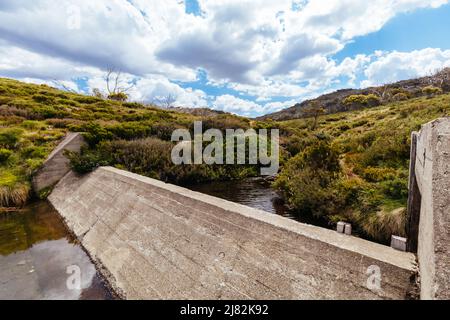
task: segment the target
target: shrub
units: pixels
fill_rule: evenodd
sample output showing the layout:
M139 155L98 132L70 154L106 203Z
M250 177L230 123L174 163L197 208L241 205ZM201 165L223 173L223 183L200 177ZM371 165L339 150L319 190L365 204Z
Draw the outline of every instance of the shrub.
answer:
M381 104L381 100L377 95L373 94L370 94L366 96L366 104L371 107L379 106Z
M151 132L151 128L148 124L140 122L127 122L109 127L108 129L116 138L129 140L133 139L144 138L150 136Z
M138 109L143 107L143 105L139 103L135 102L126 102L122 104L124 107L132 109Z
M427 86L422 89L422 93L428 96L428 97L432 97L436 95L441 94L443 93L442 89L437 87L431 86Z
M12 154L12 151L7 149L1 148L0 149L0 164L1 164L7 161Z
M396 174L396 170L392 168L383 168L369 167L365 169L364 170L362 174L363 178L370 182L378 182L395 179Z
M49 119L45 122L49 125L55 127L53 128L58 128L62 129L63 128L67 128L71 125L81 124L81 121L76 120L72 119Z
M64 118L68 116L69 116L69 112L65 110L65 109L61 107L51 106L40 106L33 109L36 114L40 115L40 119L57 118Z
M21 133L22 135L22 130L18 129L5 129L7 130L0 131L0 147L11 149L15 148L20 139Z
M395 94L392 98L393 101L404 101L409 99L408 95L404 93L399 93Z
M70 165L74 171L80 174L85 174L90 172L101 166L105 166L109 165L108 159L106 159L104 154L92 150L82 149L80 153L78 153L66 150L64 153L66 157L70 160Z
M128 95L125 93L119 92L121 93L115 93L109 94L107 98L110 100L122 102L124 102L128 99Z
M352 95L348 97L343 100L343 104L349 107L355 108L367 106L373 107L381 104L381 99L377 96L374 94L370 94L368 95Z
M32 130L38 130L44 128L45 128L45 126L42 122L31 120L27 120L22 122L21 126L24 128Z
M98 123L91 122L83 126L84 136L84 137L90 146L94 146L98 144L100 142L104 140L110 139L112 138L112 134L107 130L103 127L98 124Z
M47 156L47 152L45 148L44 147L30 146L25 148L24 148L21 153L26 158L44 158Z
M384 194L393 199L406 199L408 196L408 183L407 179L404 179L396 178L392 180L383 181L381 184L381 187L384 193Z
M93 104L98 102L102 100L101 98L90 96L76 96L76 97L72 99L79 103L86 104Z
M152 177L156 177L162 180L166 180L167 175L171 173L173 165L171 159L171 152L173 145L172 143L163 141L155 138L147 138L138 140L130 141L120 140L111 142L104 146L105 152L111 154L112 157L115 164L120 164L124 166L130 171Z
M42 94L35 94L37 95L33 95L32 98L35 102L46 104L54 104L55 100L54 97Z
M289 160L284 169L275 182L274 186L283 192L289 204L300 214L311 214L317 216L321 216L326 215L332 211L332 206L334 194L332 186L340 171L339 157L337 153L326 140L318 140L316 143L308 147L302 152Z

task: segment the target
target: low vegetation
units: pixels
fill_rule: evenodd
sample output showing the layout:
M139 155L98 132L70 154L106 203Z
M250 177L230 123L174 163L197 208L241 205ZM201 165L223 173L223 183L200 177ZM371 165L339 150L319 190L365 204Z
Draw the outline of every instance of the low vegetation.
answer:
M291 120L278 123L285 133L283 140L283 147L288 153L286 164L275 182L275 186L281 190L290 206L299 215L313 215L332 224L342 220L352 223L356 231L363 236L382 242L387 243L392 234L404 235L406 205L408 192L407 188L411 132L419 130L422 124L450 114L450 94L432 96L398 101L381 106L354 111L321 116L318 121L314 118ZM315 130L311 130L313 122L317 122Z
M426 86L413 92L399 88L389 88L389 102L380 105L379 96L368 93L346 96L344 103L349 111L326 114L321 103L311 104L300 119L281 121L257 121L222 113L191 113L170 111L118 99L112 100L97 96L86 96L58 90L44 85L26 84L7 79L0 79L0 207L24 206L31 194L30 179L67 131L83 132L88 145L80 154L67 153L74 169L82 174L102 165L109 165L172 183L185 184L215 180L238 179L259 174L257 166L227 165L196 165L174 166L170 156L173 144L170 140L173 130L180 128L192 129L194 121L203 120L203 129L214 128L224 130L228 128L281 128L281 170L273 185L284 195L286 202L297 215L313 216L332 225L341 220L352 223L356 232L365 237L386 243L392 234L404 235L410 141L411 131L419 130L421 125L450 113L450 95L435 86Z
M206 126L221 128L248 128L250 120L226 114L199 116L161 109L132 102L124 102L121 96L116 99L107 99L97 96L87 96L59 90L45 85L26 84L13 80L0 78L0 207L17 207L25 204L31 195L31 176L40 166L61 139L68 131L83 132L90 146L78 157L72 156L75 169L84 173L100 165L110 164L142 174L168 181L184 183L225 178L230 179L256 174L255 168L238 166L231 168L206 167L202 166L177 170L171 166L167 158L171 144L170 140L173 130L180 128L191 128L194 121L202 120Z

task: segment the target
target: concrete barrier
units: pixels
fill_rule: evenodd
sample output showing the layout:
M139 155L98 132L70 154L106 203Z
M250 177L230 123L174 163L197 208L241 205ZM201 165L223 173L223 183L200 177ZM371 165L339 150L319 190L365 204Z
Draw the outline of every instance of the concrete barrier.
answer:
M75 133L69 132L56 149L52 152L39 170L34 175L32 181L34 191L39 194L42 191L52 187L70 171L70 161L64 155L64 150L67 150L75 152L79 152L81 147L84 143L84 139L80 133Z
M409 247L412 252L416 247L420 269L421 299L450 299L450 117L436 120L423 126L420 133L413 133L413 137L410 179L410 192L408 214L408 227Z
M49 200L60 213L117 293L127 299L404 299L413 296L416 271L414 255L333 231L299 223L292 220L127 172L108 167L103 167L88 175L80 177L73 173L67 174L54 189Z

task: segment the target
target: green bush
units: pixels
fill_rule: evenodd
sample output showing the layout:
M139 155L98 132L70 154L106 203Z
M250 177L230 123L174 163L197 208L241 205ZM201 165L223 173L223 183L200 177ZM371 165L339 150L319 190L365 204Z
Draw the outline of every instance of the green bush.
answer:
M97 97L89 96L77 96L73 98L73 100L79 103L84 104L93 104L102 101L102 99Z
M381 187L384 193L384 194L393 199L406 199L408 196L408 183L407 179L402 179L396 178L392 180L388 180L381 183Z
M6 148L9 149L14 149L18 143L20 139L21 133L22 135L22 130L14 128L10 129L0 130L0 147Z
M54 104L55 100L54 97L42 94L36 94L38 95L33 95L32 98L35 102L47 104Z
M332 210L335 193L333 191L333 185L340 173L339 155L331 146L327 140L318 140L316 143L308 147L302 152L289 160L284 169L275 181L274 186L282 191L289 204L300 214L311 214L315 216L323 216L328 214Z
M45 148L43 147L34 146L31 146L24 148L21 153L22 153L22 156L26 158L44 158L47 156L47 152Z
M7 161L12 154L13 153L12 151L7 149L1 148L0 151L0 164L1 164Z
M121 93L115 93L109 94L107 98L110 100L122 102L124 102L128 99L128 95L125 93L119 92Z
M39 115L41 119L56 118L64 118L70 115L68 111L61 107L53 106L39 106L39 107L32 108L34 112Z
M42 122L31 120L26 120L22 122L21 126L24 128L32 130L37 130L45 128L45 126Z
M374 94L370 94L366 96L366 104L371 107L373 107L381 105L381 98Z
M114 136L110 133L110 132L99 124L98 123L90 122L83 126L84 135L83 133L83 135L87 142L90 146L94 146L98 144L99 142L110 139Z
M400 92L402 93L399 93L395 94L392 98L393 101L404 101L409 99L409 96L407 94Z
M348 97L343 100L343 104L347 106L355 108L356 107L361 107L368 106L372 107L377 106L381 104L381 100L377 95L373 94L370 94L366 95L352 95Z
M364 168L362 175L364 179L370 182L378 182L395 179L397 171L395 169L391 168L383 168L369 167L365 169Z
M422 93L430 97L443 93L442 89L437 87L431 86L427 86L422 89Z
M85 174L90 172L101 166L106 166L110 164L110 162L106 156L100 152L86 149L82 149L80 153L73 152L66 150L65 155L70 161L71 166L74 171L80 174Z

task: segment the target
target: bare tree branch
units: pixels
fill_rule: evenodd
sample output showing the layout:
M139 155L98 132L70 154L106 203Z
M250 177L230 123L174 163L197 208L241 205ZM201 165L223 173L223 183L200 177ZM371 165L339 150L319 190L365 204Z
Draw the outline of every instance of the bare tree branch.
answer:
M70 88L63 84L62 82L55 79L53 80L52 81L52 82L56 87L61 88L62 88L62 90L73 93L77 93L77 91Z
M176 102L177 98L176 96L172 94L168 94L168 95L162 97L158 97L153 99L152 104L153 104L162 108L167 109L173 107L173 103Z

